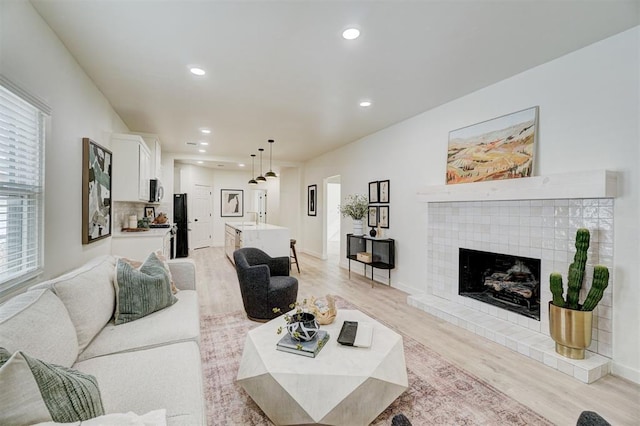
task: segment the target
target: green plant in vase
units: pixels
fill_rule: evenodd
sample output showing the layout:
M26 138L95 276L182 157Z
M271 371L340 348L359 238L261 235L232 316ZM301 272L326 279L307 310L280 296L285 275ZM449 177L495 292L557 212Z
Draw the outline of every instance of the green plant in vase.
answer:
M352 218L354 227L353 234L356 235L363 235L363 226L362 222L368 213L368 200L365 195L357 194L350 194L345 199L345 203L339 206L339 210L343 217L348 217Z

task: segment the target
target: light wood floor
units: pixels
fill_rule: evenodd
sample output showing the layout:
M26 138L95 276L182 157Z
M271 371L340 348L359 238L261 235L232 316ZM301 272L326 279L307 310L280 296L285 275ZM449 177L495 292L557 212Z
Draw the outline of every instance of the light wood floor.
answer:
M539 413L557 425L574 425L582 410L596 411L613 425L640 425L640 386L610 375L590 385L585 384L508 349L410 306L406 304L406 293L378 283L371 289L371 281L353 273L350 280L347 271L339 267L336 260L325 261L299 253L301 274L294 269L292 275L299 279L299 300L313 295L320 297L329 294L339 295L401 332L419 341L461 368L486 382ZM190 257L197 262L198 289L202 314L213 314L243 310L242 303L234 267L225 256L222 248L206 248L194 251Z

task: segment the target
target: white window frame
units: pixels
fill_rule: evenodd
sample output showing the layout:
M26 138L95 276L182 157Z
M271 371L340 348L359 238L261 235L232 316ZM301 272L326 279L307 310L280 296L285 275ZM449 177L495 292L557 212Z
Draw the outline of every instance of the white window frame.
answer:
M0 74L0 299L21 287L25 282L34 278L42 273L44 266L44 233L45 175L44 165L45 147L45 127L51 110L45 103L25 91ZM22 155L26 153L25 147L33 150L31 156L22 164ZM36 170L34 179L24 178L30 171ZM13 237L8 236L13 223ZM10 245L13 253L6 253ZM31 130L25 133L24 128ZM24 111L24 115L16 113Z

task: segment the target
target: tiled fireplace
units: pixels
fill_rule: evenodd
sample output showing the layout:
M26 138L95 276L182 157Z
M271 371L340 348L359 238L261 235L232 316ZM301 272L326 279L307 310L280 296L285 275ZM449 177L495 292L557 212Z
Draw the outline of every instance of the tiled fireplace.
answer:
M582 381L589 383L609 373L609 365L612 349L612 302L611 291L607 291L594 314L593 342L585 360L571 360L555 354L553 342L549 336L548 325L548 302L551 298L548 282L549 273L556 271L562 273L565 278L575 251L575 233L578 228L585 227L592 232L583 294L590 286L594 264L604 264L613 272L613 214L614 204L612 198L588 199L559 199L547 200L430 202L428 209L428 277L426 294L409 296L409 304L422 309L573 376ZM460 262L460 249L513 256L517 259L539 259L539 319L534 315L522 315L514 311L459 294Z

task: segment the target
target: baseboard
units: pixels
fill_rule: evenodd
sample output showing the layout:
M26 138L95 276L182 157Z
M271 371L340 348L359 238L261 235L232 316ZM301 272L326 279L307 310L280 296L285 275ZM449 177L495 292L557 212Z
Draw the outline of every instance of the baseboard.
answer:
M612 369L611 374L617 376L635 383L640 385L640 371L623 365L613 361L612 364Z
M322 260L326 260L327 258L327 257L322 255L322 253L319 253L311 250L305 249L299 250L299 251L305 254L307 254L320 259Z

